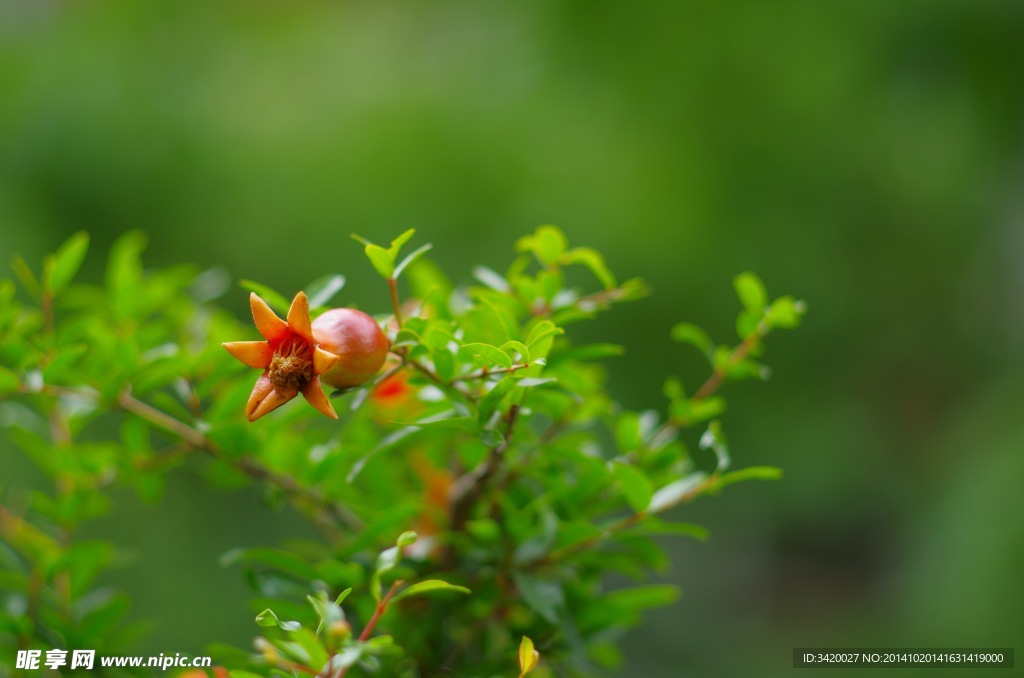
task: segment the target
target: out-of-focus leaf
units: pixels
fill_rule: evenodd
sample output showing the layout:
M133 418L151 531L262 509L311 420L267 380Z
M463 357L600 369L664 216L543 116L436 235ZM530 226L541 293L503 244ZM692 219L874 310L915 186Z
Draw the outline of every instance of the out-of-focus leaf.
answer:
M665 510L678 503L686 497L703 482L707 479L707 474L698 471L671 483L659 489L655 492L647 509L648 513L655 514Z
M308 298L309 306L313 308L324 306L343 288L346 282L345 276L338 274L329 274L317 279L306 286L305 291Z
M523 252L532 252L540 262L546 265L553 265L558 263L567 246L567 241L561 230L554 226L545 225L537 228L534 234L521 237L516 244L516 250Z
M20 255L15 254L12 258L12 267L17 277L32 297L38 299L41 294L41 290L40 285L35 276L28 265Z
M418 248L405 257L395 268L393 276L397 279L408 266L416 261L421 256L432 248L432 243L428 243Z
M447 582L439 580L426 580L412 585L404 589L392 598L392 601L397 601L407 597L429 592L442 590L468 594L472 592L466 587L451 584Z
M466 352L499 366L507 369L512 366L512 360L505 352L498 348L484 343L470 343L460 346L460 352Z
M638 513L647 509L653 495L653 486L651 482L643 472L635 466L620 462L614 462L612 466L613 473L617 480L624 497L631 508Z
M734 285L737 295L745 309L752 314L759 317L763 314L768 302L768 296L764 284L756 274L748 271L740 274L734 280Z
M89 238L86 232L78 232L72 236L61 245L52 257L47 258L44 265L44 286L53 294L59 294L65 290L79 269L88 250Z
M531 672L537 666L540 656L538 651L536 650L533 642L529 637L523 636L521 641L519 650L520 678L522 678Z
M546 620L554 624L559 624L559 613L565 601L565 595L561 584L557 581L549 579L543 579L517 570L513 575L516 586L527 606Z
M505 278L495 271L485 266L477 266L472 269L472 273L474 277L488 287L497 291L505 293L509 292L511 288L510 284Z
M291 303L280 293L266 285L247 279L243 279L239 281L239 285L248 291L255 293L265 301L281 315L287 314Z
M272 609L267 608L258 614L255 619L256 623L261 626L268 627L278 627L286 631L295 631L302 627L298 621L283 621L279 619Z
M715 453L717 461L716 472L725 471L729 466L731 462L727 442L720 422L716 420L709 423L708 427L705 432L701 437L699 443L701 449L710 449Z
M561 262L566 265L573 264L580 264L587 267L598 279L606 290L616 288L617 281L607 266L602 255L597 251L588 247L576 247L562 254Z
M772 327L787 329L795 328L799 326L802 316L807 312L807 305L805 301L796 300L790 296L784 296L777 299L772 303L767 312L767 320Z

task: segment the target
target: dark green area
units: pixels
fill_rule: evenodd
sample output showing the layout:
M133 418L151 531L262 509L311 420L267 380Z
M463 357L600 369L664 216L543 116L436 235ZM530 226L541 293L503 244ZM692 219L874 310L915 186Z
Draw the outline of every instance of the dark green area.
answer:
M672 542L675 566L665 577L685 587L680 603L651 613L647 627L629 636L624 676L788 674L794 646L1010 646L1024 632L1024 514L1019 497L1022 456L1021 178L1024 173L1024 5L993 0L906 2L565 3L360 5L335 3L0 3L0 263L16 251L34 262L79 229L94 235L83 277L98 279L107 246L123 231L140 227L149 233L148 266L193 262L289 291L327 272L348 276L342 301L381 312L387 295L349 232L383 243L408 226L436 245L430 255L456 277L468 278L471 263L504 266L515 238L546 222L560 224L572 242L597 247L621 276L643 275L656 294L573 330L579 339L625 343L629 353L608 363L614 392L630 407L662 407L661 384L666 374L681 374L692 391L705 377L701 357L667 338L672 324L685 319L709 328L722 342L734 337L733 274L757 270L773 294L793 293L808 300L812 311L800 332L772 338L772 382L729 386L730 411L724 416L736 465L772 464L787 470L781 483L751 484L677 512L676 517L711 527L710 543ZM138 561L118 581L134 595L136 614L159 626L144 646L152 652L196 651L213 638L245 643L255 633L237 571L221 570L215 557L231 547L306 537L306 528L247 495L223 495L181 475L158 508L141 509L128 494L95 530L134 550ZM31 486L38 479L4 441L0 465L3 486ZM241 316L246 296L239 288L234 303Z

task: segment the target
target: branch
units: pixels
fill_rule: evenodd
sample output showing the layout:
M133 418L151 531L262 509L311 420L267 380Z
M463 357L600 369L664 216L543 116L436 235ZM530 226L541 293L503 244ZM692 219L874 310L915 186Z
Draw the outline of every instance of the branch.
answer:
M397 281L393 276L387 280L395 318L398 329L401 329L403 322L401 311L400 302L397 289Z
M333 522L342 524L352 529L361 529L363 522L346 508L329 500L316 490L302 486L289 476L276 472L250 457L235 458L224 454L216 442L199 430L132 396L129 390L125 390L117 397L115 405L124 411L138 417L184 441L196 449L201 450L226 463L250 477L278 488L295 501L304 502L323 510ZM99 401L99 393L89 389L78 389L44 384L40 389L20 389L23 393L53 396L71 396Z
M492 375L509 373L510 374L522 369L530 368L532 363L519 363L507 368L483 369L479 371L453 378L453 382L464 381L486 378Z
M451 530L456 531L460 530L467 519L472 506L480 499L488 482L496 473L511 442L520 409L519 404L512 404L506 418L507 426L504 438L499 444L492 448L487 459L471 471L460 476L452 485L449 493L451 508Z
M552 552L530 564L529 568L534 569L559 562L575 554L593 547L623 531L640 523L650 515L655 515L645 511L641 511L621 519L607 526L599 533L588 538ZM710 475L676 500L660 508L656 513L661 513L682 503L687 503L693 500L718 481L719 477L717 472Z
M770 327L763 319L757 326L754 332L748 335L742 342L729 356L724 365L717 367L691 399L700 400L711 396L723 382L730 369L744 360L747 356L759 343L770 330Z

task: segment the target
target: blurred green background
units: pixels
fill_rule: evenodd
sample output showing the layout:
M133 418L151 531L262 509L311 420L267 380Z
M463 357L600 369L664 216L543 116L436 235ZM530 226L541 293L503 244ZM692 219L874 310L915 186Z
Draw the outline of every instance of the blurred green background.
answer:
M630 352L609 364L613 392L630 408L662 408L661 381L676 373L695 389L705 370L696 352L668 341L668 329L680 319L702 323L722 342L734 336L733 274L757 270L773 294L793 293L811 304L805 327L769 339L772 382L732 385L726 423L737 465L776 464L787 470L782 483L742 486L679 511L679 516L711 527L709 544L669 542L675 565L665 578L683 585L684 599L627 637L624 676L787 675L793 646L1011 646L1024 636L1024 418L1022 294L1024 290L1024 4L1011 0L457 3L0 1L0 261L17 251L33 262L79 228L91 232L94 246L83 275L99 278L107 245L122 231L142 227L151 237L148 266L195 262L289 291L329 271L349 276L343 302L385 311L386 295L348 233L383 241L410 226L436 245L432 256L456 278L467 279L473 262L504 268L516 237L543 223L558 223L575 243L598 247L620 277L643 275L656 295L575 330L577 338L625 343ZM116 512L92 528L131 549L134 563L109 579L133 593L136 617L155 622L144 650L195 653L215 638L245 644L256 632L239 572L219 569L215 558L232 546L276 543L308 532L297 520L266 508L256 492L222 495L192 477L179 475L158 507L119 494ZM32 486L38 479L7 441L1 441L0 474L6 486ZM229 300L241 317L246 295L239 289Z

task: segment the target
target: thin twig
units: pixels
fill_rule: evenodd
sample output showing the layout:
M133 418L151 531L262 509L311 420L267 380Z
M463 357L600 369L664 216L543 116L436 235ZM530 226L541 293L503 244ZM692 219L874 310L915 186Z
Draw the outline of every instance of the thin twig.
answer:
M302 486L289 476L274 471L250 457L234 457L224 454L216 442L199 430L136 398L127 389L118 396L115 403L118 407L183 440L196 449L203 451L235 468L250 477L276 487L293 499L323 509L333 521L353 529L361 529L363 522L345 507L329 500L316 490ZM100 400L100 395L96 391L49 385L45 385L40 389L27 389L23 387L22 392L54 396L69 396Z
M397 280L392 276L388 281L389 290L395 318L398 328L401 329L403 322L399 297L397 287Z

